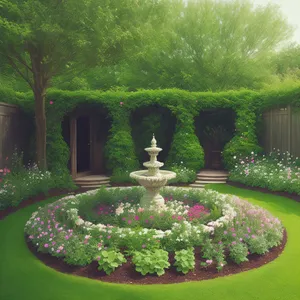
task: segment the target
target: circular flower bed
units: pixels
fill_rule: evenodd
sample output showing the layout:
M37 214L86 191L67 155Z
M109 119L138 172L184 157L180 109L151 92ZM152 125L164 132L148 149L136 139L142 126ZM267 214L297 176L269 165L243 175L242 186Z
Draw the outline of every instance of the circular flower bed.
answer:
M69 265L85 266L97 262L98 270L110 274L129 259L134 266L135 270L143 275L150 274L162 275L170 266L170 255L173 256L173 264L178 272L185 274L195 269L195 256L201 256L201 267L205 269L212 266L221 271L229 260L239 264L248 260L249 255L266 253L272 248L281 244L283 236L283 227L279 220L266 211L234 196L220 194L209 190L185 190L178 188L164 188L161 193L165 197L166 206L162 208L153 207L146 210L139 206L139 201L143 194L143 187L118 189L101 189L74 196L67 196L34 212L25 227L25 232L37 250L62 259Z

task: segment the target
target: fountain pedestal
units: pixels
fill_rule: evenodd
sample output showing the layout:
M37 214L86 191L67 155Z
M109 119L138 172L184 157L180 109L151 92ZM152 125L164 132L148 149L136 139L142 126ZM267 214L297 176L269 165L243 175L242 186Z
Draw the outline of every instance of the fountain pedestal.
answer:
M164 165L162 162L157 161L157 155L162 149L157 147L157 143L153 134L153 138L151 142L151 147L144 149L149 153L150 157L150 161L144 163L143 165L149 169L146 170L137 171L130 173L130 177L136 179L141 185L145 187L146 191L140 202L141 207L146 208L153 207L162 208L165 206L164 199L159 193L160 188L166 185L167 181L171 179L176 177L176 173L170 171L160 170L158 169Z

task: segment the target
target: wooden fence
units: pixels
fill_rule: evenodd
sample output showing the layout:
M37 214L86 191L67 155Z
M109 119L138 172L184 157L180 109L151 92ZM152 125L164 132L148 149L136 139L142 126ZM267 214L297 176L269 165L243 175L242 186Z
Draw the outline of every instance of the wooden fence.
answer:
M14 151L16 148L20 151L28 151L29 131L29 123L24 115L17 106L11 105L4 103L0 102L0 169L11 166L11 158Z
M263 116L264 127L263 140L264 148L267 152L271 152L274 148L278 149L282 152L285 151L289 151L292 155L300 157L300 109L294 109L290 106L285 107L280 107L274 108L265 112Z

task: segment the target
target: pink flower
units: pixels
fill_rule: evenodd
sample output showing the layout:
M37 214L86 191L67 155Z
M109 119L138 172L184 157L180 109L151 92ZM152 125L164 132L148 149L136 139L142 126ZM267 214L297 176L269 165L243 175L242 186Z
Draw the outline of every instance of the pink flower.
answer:
M144 210L144 208L140 208L142 207L138 208L138 212L143 212Z
M44 244L44 247L47 248L50 246L48 244Z
M146 223L148 223L150 221L146 219L145 222Z
M110 237L112 236L107 236L108 239L112 238Z
M51 106L54 102L52 100L49 101L49 102Z
M122 102L120 102L121 107L124 103Z
M142 248L146 248L146 245L144 244L143 243Z
M234 237L236 237L236 234L234 233L231 235Z
M128 220L128 224L131 224L132 222L132 220Z
M206 260L206 262L208 265L212 264L213 261L211 260Z
M137 222L139 220L139 216L135 215L137 216L134 216L134 218Z
M98 261L100 261L101 257L99 256L95 259Z
M154 217L152 216L148 217L151 219L154 219Z

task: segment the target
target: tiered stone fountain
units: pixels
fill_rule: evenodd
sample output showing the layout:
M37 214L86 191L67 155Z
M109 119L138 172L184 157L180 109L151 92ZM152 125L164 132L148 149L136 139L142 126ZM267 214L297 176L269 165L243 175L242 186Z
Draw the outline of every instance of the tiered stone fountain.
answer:
M151 142L151 147L145 149L150 156L150 161L143 163L143 165L149 170L143 170L137 171L130 173L130 177L136 179L141 185L145 187L146 191L145 195L141 199L140 203L141 207L145 208L154 207L163 208L165 205L164 199L159 193L160 188L166 185L167 181L176 177L176 173L174 172L163 170L159 170L164 164L161 162L157 161L157 156L160 151L162 151L162 148L157 147L157 142L153 133L153 138Z

